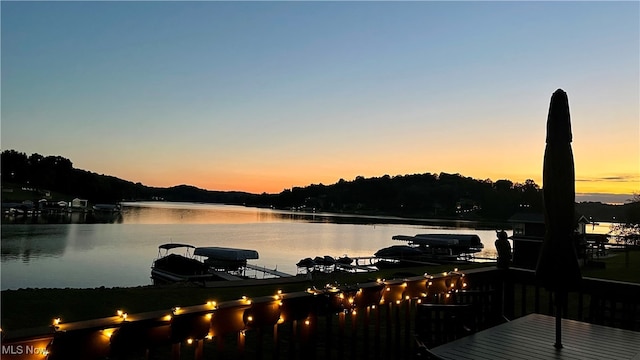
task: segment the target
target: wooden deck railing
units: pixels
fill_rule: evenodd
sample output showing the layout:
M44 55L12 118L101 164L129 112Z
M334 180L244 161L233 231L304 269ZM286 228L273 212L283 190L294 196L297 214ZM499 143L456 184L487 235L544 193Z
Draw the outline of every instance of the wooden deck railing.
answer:
M575 320L625 329L640 331L640 284L590 278L584 277L578 287L578 291L570 292L563 308L564 317ZM483 268L478 271L470 270L466 272L469 283L476 287L484 289L495 288L502 294L502 311L504 316L511 319L533 313L539 313L549 315L554 315L554 305L553 294L547 291L536 280L534 270L513 268L506 271L497 270L487 271Z
M250 299L242 299L139 314L118 314L112 317L71 323L60 322L46 329L38 329L20 333L3 333L2 357L8 359L170 359L238 358L257 359L304 359L327 358L382 359L410 358L413 351L416 306L420 303L464 303L473 305L477 330L491 326L500 320L503 314L510 319L534 312L551 314L553 309L550 295L535 283L534 272L520 269L498 270L494 267L464 271L404 279L382 280L351 287L328 287L285 294L281 293ZM579 292L570 294L566 307L569 318L640 331L640 285L585 278Z

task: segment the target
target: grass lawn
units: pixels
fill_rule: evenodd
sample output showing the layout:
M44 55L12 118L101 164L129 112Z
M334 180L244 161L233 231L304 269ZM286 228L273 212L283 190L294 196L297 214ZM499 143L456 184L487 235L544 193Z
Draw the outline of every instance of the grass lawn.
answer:
M590 277L629 282L640 283L640 250L630 250L626 252L623 250L610 251L610 252L608 257L599 260L605 264L605 268L584 267L582 273L584 277Z

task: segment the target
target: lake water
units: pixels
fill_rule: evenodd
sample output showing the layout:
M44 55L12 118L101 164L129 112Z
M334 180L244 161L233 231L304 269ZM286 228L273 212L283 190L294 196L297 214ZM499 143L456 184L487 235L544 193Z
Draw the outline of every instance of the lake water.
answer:
M370 256L381 248L405 243L392 240L393 235L414 235L418 233L462 233L479 235L486 249L477 256L495 257L494 243L496 226L484 226L480 223L457 221L423 221L415 222L394 218L354 217L328 214L309 214L236 206L186 203L145 202L139 203L125 203L119 216L102 220L107 223L88 223L78 214L32 224L19 219L4 218L1 230L1 289L34 288L73 288L151 285L150 268L158 253L158 245L171 242L187 243L196 246L222 246L257 250L261 258L250 261L257 265L293 274L297 271L295 264L302 258L328 255L338 257L346 254L350 256Z

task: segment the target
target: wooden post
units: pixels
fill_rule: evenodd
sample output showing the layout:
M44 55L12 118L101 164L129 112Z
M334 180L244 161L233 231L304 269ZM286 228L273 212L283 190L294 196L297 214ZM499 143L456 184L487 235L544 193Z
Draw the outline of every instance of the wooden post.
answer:
M385 358L390 358L391 354L392 340L392 309L393 305L392 302L387 302L386 311L386 341Z
M357 311L353 310L352 309L351 318L351 333L350 337L351 341L350 340L351 356L352 358L356 358L358 344L357 343Z
M344 348L345 326L345 318L346 316L344 311L339 312L339 326L338 353L338 357L340 358L344 358Z
M406 352L411 348L411 342L410 342L412 338L411 329L411 311L412 303L411 299L408 299L404 302L406 303L405 310L406 308L405 315L405 327L404 342L404 346L401 348L403 349L405 353L405 358L407 354Z
M291 337L289 349L289 359L297 358L296 357L296 342L298 342L299 341L298 336L298 321L294 319L291 323Z
M278 359L279 357L279 348L278 329L278 324L276 323L273 327L273 359Z
M376 315L375 313L376 320L376 324L374 334L374 347L376 358L378 360L381 356L381 310L379 305L377 305L375 311L376 309Z
M369 336L370 330L369 332L370 318L371 306L367 306L365 309L364 320L364 331L363 340L364 358L367 359L369 358Z
M246 333L245 335L245 330L240 330L242 331L239 331L237 336L238 338L237 344L238 354L238 358L243 360L244 356L245 342Z
M175 343L173 344L172 345L172 359L175 360L180 360L180 351L181 343Z
M195 341L195 348L194 359L197 360L203 360L203 350L204 340L202 339L198 339L196 340Z
M256 357L258 360L262 360L263 356L263 333L262 328L260 325L256 330L257 339L256 348Z
M333 358L332 354L333 342L333 331L332 327L333 317L333 313L330 313L325 316L326 327L325 338L326 338L325 355L326 358L329 359Z
M223 336L221 335L217 335L215 336L216 342L216 348L218 355L219 353L220 358L225 358L224 353L224 343Z

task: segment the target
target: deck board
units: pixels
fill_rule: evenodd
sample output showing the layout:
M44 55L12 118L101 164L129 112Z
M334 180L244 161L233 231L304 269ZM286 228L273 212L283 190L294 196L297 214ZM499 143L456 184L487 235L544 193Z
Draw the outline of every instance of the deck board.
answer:
M564 348L559 350L555 349L555 318L549 316L537 314L531 314L435 348L431 351L446 359L476 359L480 360L519 359L555 359L570 360L631 359L640 360L640 332L618 329L565 319L562 320L562 341Z

